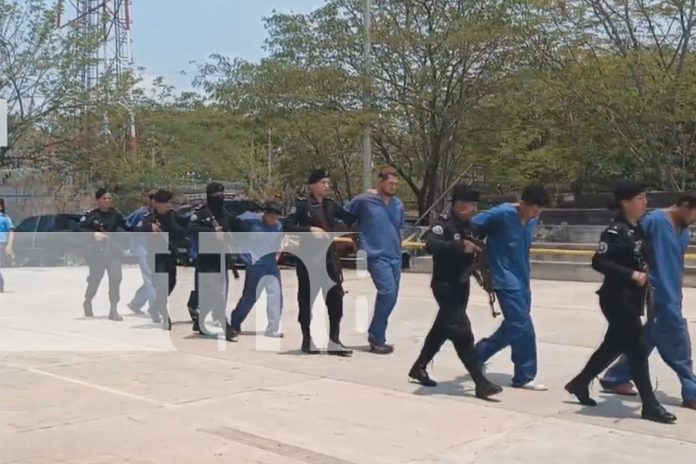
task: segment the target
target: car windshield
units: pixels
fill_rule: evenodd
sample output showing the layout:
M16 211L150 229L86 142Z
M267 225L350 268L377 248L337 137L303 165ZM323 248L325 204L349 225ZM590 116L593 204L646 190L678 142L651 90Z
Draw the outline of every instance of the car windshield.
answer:
M25 219L16 227L15 232L34 232L36 229L39 217L30 217Z

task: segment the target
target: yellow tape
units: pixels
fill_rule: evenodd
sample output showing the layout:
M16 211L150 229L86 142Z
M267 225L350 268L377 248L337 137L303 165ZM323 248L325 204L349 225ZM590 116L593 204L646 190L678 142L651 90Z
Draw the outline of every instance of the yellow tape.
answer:
M584 250L564 249L542 248L532 248L529 254L538 255L553 255L578 256L586 256L590 257L595 254L595 250ZM402 248L406 250L421 250L425 248L425 244L421 242L412 242L404 241L402 244ZM696 260L696 254L685 254L685 260Z

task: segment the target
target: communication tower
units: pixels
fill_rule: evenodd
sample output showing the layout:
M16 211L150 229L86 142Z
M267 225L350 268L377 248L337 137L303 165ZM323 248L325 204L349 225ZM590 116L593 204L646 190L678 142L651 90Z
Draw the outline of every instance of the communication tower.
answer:
M97 98L101 81L107 76L120 91L116 93L121 96L118 100L109 102L123 107L128 113L128 138L131 154L134 159L137 155L137 143L134 112L133 114L131 84L123 81L127 76L134 76L131 29L132 19L132 0L57 0L57 24L59 28L69 26L78 27L86 41L96 34L99 40L99 46L90 48L89 64L82 70L82 83L93 104ZM100 130L101 135L110 135L108 115L104 113ZM123 93L123 84L129 85Z

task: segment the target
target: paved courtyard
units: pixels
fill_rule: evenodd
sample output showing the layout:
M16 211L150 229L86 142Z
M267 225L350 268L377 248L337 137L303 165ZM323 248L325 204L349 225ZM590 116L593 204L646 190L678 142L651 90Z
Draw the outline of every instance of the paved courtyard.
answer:
M380 356L367 353L365 332L375 292L369 277L348 271L343 341L357 350L352 358L301 355L296 300L296 280L293 270L283 271L285 304L282 341L254 334L265 327L264 300L251 313L238 342L231 343L192 334L185 303L192 285L192 269L180 269L179 283L170 301L175 328L168 334L143 316L132 315L125 306L141 281L136 267L126 266L124 270L120 309L124 322L108 322L107 284L102 281L93 319L83 318L81 305L87 268L4 269L8 293L0 294L0 463L248 463L277 464L462 463L496 464L519 463L693 463L696 452L696 411L681 409L679 381L656 354L651 358L652 376L661 400L679 417L676 425L662 425L641 420L639 400L601 394L596 381L592 390L601 403L597 408L582 408L562 388L578 370L601 339L605 325L596 304L596 284L555 281L534 281L533 296L540 365L539 381L549 385L549 392L528 392L508 388L492 403L474 398L473 385L448 343L432 365L431 374L441 385L430 390L409 382L406 374L437 311L428 286L428 274L404 274L398 306L390 321L389 340L397 346L394 355ZM490 333L500 322L490 316L485 295L476 287L469 310L477 338ZM507 387L512 369L508 349L493 359L488 368L491 378ZM685 290L685 301L692 337L696 337L696 289ZM229 305L236 303L243 280L232 282ZM326 322L325 312L315 308L316 334Z

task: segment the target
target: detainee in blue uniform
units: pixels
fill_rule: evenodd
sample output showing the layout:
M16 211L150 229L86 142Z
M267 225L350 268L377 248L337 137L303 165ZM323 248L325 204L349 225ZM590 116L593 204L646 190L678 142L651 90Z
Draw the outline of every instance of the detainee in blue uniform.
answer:
M548 196L541 186L529 186L523 191L521 202L502 204L475 216L472 221L479 234L486 238L486 250L492 277L492 285L498 299L504 319L500 326L490 337L480 340L476 345L479 361L484 365L493 355L510 345L514 366L513 387L522 387L537 390L546 390L545 386L532 383L537 374L537 356L535 332L531 314L530 267L529 254L534 229L538 222L538 216L548 201Z
M147 248L147 237L143 234L137 233L130 236L130 248L131 252L137 259L143 282L141 286L137 289L131 301L126 305L130 310L137 314L141 314L145 303L148 303L148 308L152 306L154 309L154 304L156 293L153 282L153 274L149 264ZM128 227L135 228L143 219L145 215L151 213L154 192L147 192L144 198L148 203L148 206L142 206L130 214L125 221Z
M401 231L404 224L405 209L402 201L395 196L397 180L396 170L390 167L380 169L375 193L370 192L359 195L346 205L345 209L355 217L360 241L360 248L366 253L368 269L377 291L374 313L367 333L371 352L379 354L393 353L394 347L386 343L386 335L389 317L396 305L400 284L402 260Z
M235 337L241 330L241 326L258 299L262 291L266 290L267 302L267 313L268 323L265 335L271 337L282 337L280 330L280 324L283 304L280 272L277 263L277 254L281 248L282 236L282 225L278 219L282 212L282 208L278 203L270 202L264 206L264 213L246 212L238 217L233 230L254 233L253 242L253 249L240 255L246 266L245 279L243 293L235 309L231 314L230 325Z
M11 255L13 252L14 226L11 219L5 212L5 206L4 199L0 197L0 269L2 266L3 255L6 254ZM4 279L0 270L0 293L4 292Z
M683 405L688 408L696 409L696 376L693 370L692 351L687 322L682 315L682 281L684 269L684 259L690 239L688 227L696 222L696 196L687 195L680 197L676 205L666 210L654 210L645 215L641 223L654 251L654 261L650 267L650 281L653 288L653 310L645 325L645 341L650 353L656 347L664 362L675 371L681 381ZM631 369L624 355L605 374L600 382L603 388L614 393L632 395L636 394L631 381Z

